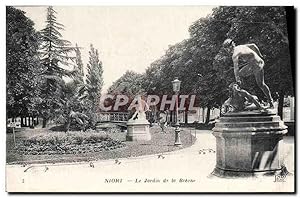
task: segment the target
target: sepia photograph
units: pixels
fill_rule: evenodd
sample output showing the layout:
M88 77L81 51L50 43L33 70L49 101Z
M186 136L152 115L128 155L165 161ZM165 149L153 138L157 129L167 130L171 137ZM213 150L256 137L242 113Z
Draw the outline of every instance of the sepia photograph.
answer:
M160 193L296 193L296 128L295 13L294 6L170 6L77 6L76 5L5 5L6 27L6 113L6 151L5 174L6 192L12 193Z

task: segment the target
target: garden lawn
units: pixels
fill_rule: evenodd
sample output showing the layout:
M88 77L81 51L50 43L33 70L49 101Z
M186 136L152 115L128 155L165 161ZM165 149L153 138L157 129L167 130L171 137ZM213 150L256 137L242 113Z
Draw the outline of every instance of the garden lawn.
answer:
M122 132L116 132L108 133L109 137L115 140L119 140L124 143L125 143L125 147L113 149L114 150L107 150L96 152L83 153L71 154L55 154L49 155L45 154L39 155L23 155L19 152L14 149L13 138L13 134L8 132L6 141L7 145L7 154L6 159L8 164L20 164L43 163L64 163L69 162L92 161L110 159L126 158L131 157L154 154L159 154L176 150L181 149L174 146L175 135L174 132L174 128L168 128L166 133L162 133L160 128L158 126L150 127L150 131L153 138L149 141L145 141L133 142L126 141L126 133ZM26 129L16 133L16 139L17 143L23 140L31 138L37 135L47 135L54 132L47 129ZM182 148L189 147L195 142L195 138L192 134L194 129L181 129L181 133Z

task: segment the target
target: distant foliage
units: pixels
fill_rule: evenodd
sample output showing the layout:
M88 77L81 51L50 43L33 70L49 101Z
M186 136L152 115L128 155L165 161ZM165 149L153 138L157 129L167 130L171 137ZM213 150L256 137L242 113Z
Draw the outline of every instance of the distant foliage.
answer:
M142 84L143 82L143 75L140 74L133 71L129 71L127 70L117 81L113 82L112 86L108 89L108 93L115 94L125 94L131 96L135 96L135 95L140 93L143 92Z

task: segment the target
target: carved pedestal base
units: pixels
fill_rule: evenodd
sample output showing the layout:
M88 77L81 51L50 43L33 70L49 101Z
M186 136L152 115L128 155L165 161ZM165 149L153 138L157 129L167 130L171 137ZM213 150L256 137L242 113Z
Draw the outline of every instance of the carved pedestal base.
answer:
M281 120L279 116L271 113L251 112L240 112L238 113L228 113L219 119L213 129L213 134L216 138L216 142L217 148L216 153L217 157L216 167L212 174L221 177L240 177L262 175L269 175L276 174L285 170L281 151L282 139L283 135L287 132L287 128Z
M146 119L142 119L138 120L139 119L127 122L127 131L126 140L129 141L147 141L151 140L151 135L149 129L149 123Z

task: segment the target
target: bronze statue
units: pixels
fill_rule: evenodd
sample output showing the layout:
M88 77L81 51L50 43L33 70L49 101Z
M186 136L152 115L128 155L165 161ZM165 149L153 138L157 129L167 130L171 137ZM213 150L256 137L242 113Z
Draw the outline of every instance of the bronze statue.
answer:
M257 96L253 95L252 95L245 90L240 88L238 84L236 83L231 83L229 86L229 90L230 96L224 103L222 107L222 112L223 114L229 112L234 112L246 110L258 110L262 111L262 112L266 110L258 101L258 100Z
M235 73L236 82L240 85L241 85L241 81L240 77L245 77L253 74L255 76L256 82L267 98L269 104L269 108L274 108L273 99L270 92L269 87L265 84L264 79L264 63L262 55L259 50L257 46L254 44L248 44L240 45L236 46L233 40L229 39L226 39L223 44L223 46L226 50L227 52L232 53L232 58L234 66L234 75Z

